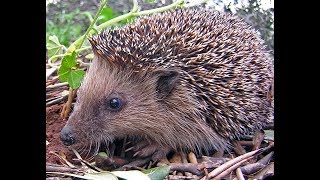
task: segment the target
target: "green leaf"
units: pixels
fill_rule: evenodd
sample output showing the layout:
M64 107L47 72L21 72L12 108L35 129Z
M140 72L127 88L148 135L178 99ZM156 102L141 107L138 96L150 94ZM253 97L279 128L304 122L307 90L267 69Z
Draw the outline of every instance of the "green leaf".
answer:
M58 71L59 80L62 82L68 82L69 86L73 89L75 89L79 87L82 81L85 74L85 71L77 69L72 69L75 68L76 68L77 63L76 62L76 53L74 50L73 52L70 56L70 54L65 55L63 59L60 67Z
M161 167L157 167L153 168L143 171L143 173L147 174L151 180L162 180L168 175L170 170L170 166L159 166Z
M85 71L81 70L71 70L70 77L68 81L69 85L72 89L77 89L80 85L82 81L85 74Z
M143 180L150 180L149 176L137 170L133 170L129 171L115 171L109 172L116 176L120 178L122 178L128 180L138 180L136 179Z
M71 68L76 66L76 55L77 55L75 51L73 51L72 54L69 54L65 55L63 59L62 60L61 67Z
M59 41L57 36L53 35L51 36L49 36L48 41L46 45L48 52L48 57L50 58L55 55L62 54L63 45L61 45ZM56 58L54 58L53 57L52 62L54 62L58 59Z
M101 12L100 16L98 17L98 21L101 23L105 22L116 17L120 15L121 14L114 13L112 8L108 7L104 8L103 9Z
M264 130L265 134L265 138L269 139L274 140L274 130Z

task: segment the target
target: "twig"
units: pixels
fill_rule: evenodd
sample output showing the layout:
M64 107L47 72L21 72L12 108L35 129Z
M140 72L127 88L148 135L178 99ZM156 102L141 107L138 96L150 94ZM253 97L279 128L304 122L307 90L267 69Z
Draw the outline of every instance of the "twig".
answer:
M61 165L53 164L46 163L46 171L55 172L80 172L82 171L77 168L75 167L70 167Z
M258 162L251 164L246 165L240 168L243 173L248 175L251 174L252 174L258 171L266 166L271 159L273 154L273 152L271 152L263 158L258 161Z
M274 175L274 164L272 161L271 163L256 174L252 179L264 179L266 177Z
M237 168L236 173L236 177L237 175L238 180L245 180L245 179L242 172L240 168Z
M58 76L53 77L50 81L49 79L47 83L46 81L46 87L57 82L59 80Z
M175 171L185 172L189 172L193 174L200 175L204 174L203 173L202 169L204 168L204 164L200 163L198 164L188 163L184 164L180 163L170 163L169 166L171 167L170 170Z
M63 178L61 177L47 177L46 180L74 180L70 177Z
M103 170L98 167L95 166L90 164L90 163L82 159L76 159L76 161L79 161L84 164L89 168L93 170L98 172L102 172Z
M274 152L270 152L270 153L258 161L257 163L260 163L266 165L269 163L272 157Z
M211 172L209 173L208 177L211 178L209 177L214 177L216 176L228 168L241 161L248 158L249 157L262 153L265 149L257 149L259 150L252 151L237 157L227 162L215 169ZM204 178L201 179L204 180L205 180L205 176Z
M190 176L184 176L174 175L170 175L169 174L168 179L173 180L189 179L195 180L193 179L199 179L198 176L194 175Z
M56 104L62 101L68 97L68 95L65 95L56 99L46 103L46 107Z
M229 158L221 157L214 157L202 156L202 162L208 162L218 164L220 165L232 159Z
M53 154L59 158L62 162L63 164L63 162L67 164L69 167L74 168L76 167L65 158L56 153L52 151L48 152L52 154Z
M64 86L68 85L68 83L66 82L62 82L64 83L58 83L53 85L49 85L45 88L47 89L51 89Z
M252 155L251 157L249 157L245 159L244 159L241 161L233 165L218 175L213 179L221 179L232 172L232 171L236 169L242 164L250 159L254 158L253 157ZM210 173L208 174L210 175ZM208 177L210 178L210 176Z
M73 148L72 147L70 148L79 160L83 160L82 159L82 158L78 152ZM86 164L81 161L80 162L82 165L83 166Z
M69 89L69 93L68 100L64 106L63 105L62 111L60 115L61 115L61 118L65 119L69 114L69 113L71 110L72 103L74 96L76 92L76 88L75 90L70 87Z
M54 91L50 93L46 94L46 102L48 102L55 99L59 98L61 96L59 94L63 92L63 90L56 90L58 91Z
M168 165L171 167L170 170L175 171L185 172L189 172L193 174L200 175L204 174L202 170L207 169L211 169L216 168L220 166L224 163L224 161L220 159L220 160L214 162L212 161L204 161L200 163L169 163Z

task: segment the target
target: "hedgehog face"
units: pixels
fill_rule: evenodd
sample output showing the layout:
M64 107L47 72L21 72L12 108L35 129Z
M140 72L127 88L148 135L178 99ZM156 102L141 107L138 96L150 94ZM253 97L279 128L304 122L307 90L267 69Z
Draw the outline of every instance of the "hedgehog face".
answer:
M159 102L164 102L172 93L179 77L178 72L174 70L155 69L151 71L141 72L136 72L130 67L120 67L114 66L102 59L95 59L93 63L89 69L83 82L77 93L77 101L73 111L66 125L61 132L61 140L66 145L79 145L84 146L98 145L102 142L111 142L115 139L122 138L126 136L150 137L154 134L163 133L163 128L168 126L166 119L167 109Z

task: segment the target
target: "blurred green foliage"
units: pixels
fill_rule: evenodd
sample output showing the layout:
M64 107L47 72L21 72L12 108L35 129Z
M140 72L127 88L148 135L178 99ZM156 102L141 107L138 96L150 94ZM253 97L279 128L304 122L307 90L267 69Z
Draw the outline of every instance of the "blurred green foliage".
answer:
M60 43L66 46L69 46L72 40L76 39L82 35L88 27L82 25L79 21L75 21L75 17L78 16L87 19L87 17L81 14L78 8L73 12L69 13L65 14L66 13L56 14L52 20L47 19L46 24L46 40L48 43L48 37L52 35L56 35L59 39Z

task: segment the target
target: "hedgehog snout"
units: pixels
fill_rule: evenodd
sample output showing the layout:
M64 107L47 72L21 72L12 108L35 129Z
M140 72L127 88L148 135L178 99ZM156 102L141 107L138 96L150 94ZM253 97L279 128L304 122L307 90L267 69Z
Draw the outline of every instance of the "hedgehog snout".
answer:
M76 141L76 140L73 134L72 128L70 128L70 127L66 125L67 126L64 126L60 133L60 139L64 145L68 146L73 145Z

